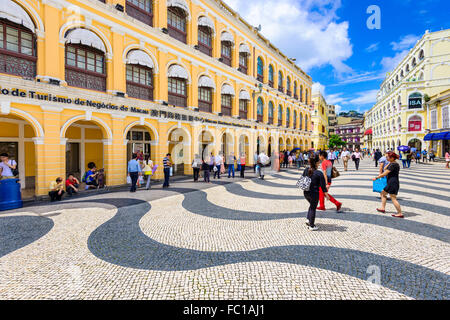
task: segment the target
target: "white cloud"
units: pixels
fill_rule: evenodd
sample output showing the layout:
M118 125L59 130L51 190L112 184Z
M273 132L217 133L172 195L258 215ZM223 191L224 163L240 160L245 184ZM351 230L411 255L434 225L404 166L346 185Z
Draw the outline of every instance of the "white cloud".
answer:
M352 69L343 62L354 54L348 33L349 25L348 21L338 22L336 12L341 6L341 0L226 0L229 5L254 26L262 25L261 33L290 57L296 58L298 65L307 71L314 67L319 67L331 64L338 74L351 73Z
M414 34L411 34L404 36L397 42L391 42L392 49L395 51L401 51L407 49L409 50L412 46L414 46L416 42L420 39L420 36L412 35Z
M369 90L361 92L358 93L357 96L349 101L350 104L358 105L362 105L374 103L376 102L378 91L377 89L373 90Z
M391 42L392 50L397 53L392 57L383 57L381 61L381 65L384 72L389 72L396 68L397 66L409 52L409 51L416 43L420 38L420 36L412 35L414 34L410 34L400 38L399 42Z
M315 93L319 92L322 93L323 96L325 91L325 86L321 84L318 82L315 83L313 83L312 88L312 92Z
M396 67L403 59L408 54L409 50L406 50L399 52L393 57L383 57L381 61L381 65L382 65L384 71L389 72L387 71L391 71L396 68Z
M374 52L378 50L379 48L379 43L380 45L379 41L378 43L371 44L370 46L365 49L365 51L371 53L369 52Z
M339 114L342 110L342 107L339 105L335 105L335 112L338 116Z

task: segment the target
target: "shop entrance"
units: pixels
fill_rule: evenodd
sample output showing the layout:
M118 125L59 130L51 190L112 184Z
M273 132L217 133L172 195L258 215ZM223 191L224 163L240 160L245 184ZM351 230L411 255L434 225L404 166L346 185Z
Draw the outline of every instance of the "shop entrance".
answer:
M70 125L67 129L65 134L66 142L66 176L71 173L80 180L88 169L88 164L93 162L98 170L103 169L104 168L103 145L104 134L102 128L92 121L88 121L80 120ZM105 177L109 174L105 171Z
M131 160L134 153L138 155L137 160L140 161L147 161L152 158L151 149L151 140L152 140L150 132L144 127L140 126L134 126L127 134L127 164Z
M35 196L35 187L37 175L36 166L35 145L33 139L36 136L33 128L28 121L13 115L0 116L0 153L7 153L10 160L16 161L18 165L20 183L22 190L22 198L26 199Z
M190 166L189 146L187 146L188 138L187 133L183 129L177 128L169 132L169 152L171 156L173 164L173 175L183 175L187 174Z
M418 150L422 150L422 142L420 140L416 139L413 139L409 141L408 146L412 148L414 147Z
M214 139L212 135L209 131L203 130L200 134L199 138L199 142L198 155L202 157L200 158L205 161L209 162L211 154L212 151L213 153L213 145Z

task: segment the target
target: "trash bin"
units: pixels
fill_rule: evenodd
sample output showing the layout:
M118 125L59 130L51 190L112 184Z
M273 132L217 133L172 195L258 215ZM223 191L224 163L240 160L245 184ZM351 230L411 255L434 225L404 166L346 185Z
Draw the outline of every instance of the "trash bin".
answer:
M11 209L22 208L23 204L21 196L21 186L18 179L5 179L0 181L0 211L9 210Z

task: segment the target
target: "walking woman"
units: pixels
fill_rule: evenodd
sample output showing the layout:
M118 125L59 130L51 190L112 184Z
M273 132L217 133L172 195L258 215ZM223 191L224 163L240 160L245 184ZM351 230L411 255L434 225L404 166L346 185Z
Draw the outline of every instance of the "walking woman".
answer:
M359 167L361 158L361 154L358 148L357 148L354 153L353 152L352 158L354 158L355 166L356 170L359 170Z
M308 221L306 223L310 231L316 231L319 229L315 224L315 220L317 207L319 202L319 189L327 190L324 177L322 172L317 169L319 160L315 157L310 157L309 162L309 167L306 168L303 173L303 176L308 176L311 180L309 191L304 191L305 198L310 204L307 217ZM326 192L324 194L328 199L328 193Z
M449 150L446 150L445 156L446 162L446 168L449 169L450 165L450 155Z
M331 186L332 180L332 170L333 166L331 161L327 160L327 152L322 150L319 154L319 158L321 162L321 170L325 180L326 188L320 188L319 193L320 207L317 208L317 210L324 211L326 210L325 205L325 193L328 193L328 191ZM330 195L328 194L327 199L337 206L336 207L337 212L339 212L342 206L342 204Z
M398 218L404 218L400 205L397 199L400 184L399 179L400 165L395 161L399 159L399 157L396 153L392 152L388 152L386 157L389 162L388 166L385 169L384 173L378 175L374 180L387 176L387 184L381 193L381 208L376 210L384 214L387 200L388 193L397 211L397 214L391 216Z

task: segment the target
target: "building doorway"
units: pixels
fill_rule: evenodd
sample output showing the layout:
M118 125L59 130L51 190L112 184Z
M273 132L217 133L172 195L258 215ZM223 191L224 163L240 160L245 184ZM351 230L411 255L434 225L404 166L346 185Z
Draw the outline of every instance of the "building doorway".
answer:
M415 148L418 150L422 150L422 142L418 139L413 139L409 141L408 146L412 148L414 147Z

